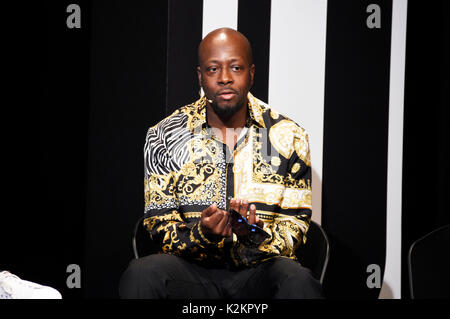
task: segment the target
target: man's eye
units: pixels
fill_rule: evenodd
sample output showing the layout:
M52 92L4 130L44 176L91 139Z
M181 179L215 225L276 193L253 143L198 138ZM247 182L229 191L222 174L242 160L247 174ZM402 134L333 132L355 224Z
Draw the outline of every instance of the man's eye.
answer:
M211 67L207 69L208 71L212 72L216 72L217 71L217 67Z
M233 71L239 71L241 68L238 66L233 66L231 67Z

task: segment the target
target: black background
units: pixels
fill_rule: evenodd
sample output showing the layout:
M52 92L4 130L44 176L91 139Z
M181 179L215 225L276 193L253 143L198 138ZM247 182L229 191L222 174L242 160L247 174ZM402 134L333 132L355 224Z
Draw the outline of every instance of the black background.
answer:
M450 209L448 203L450 197L449 168L450 159L449 140L449 128L450 123L449 112L450 103L449 96L450 27L449 18L450 10L448 1L434 1L426 5L413 1L409 1L406 56L404 126L403 165L402 234L402 297L409 298L410 294L408 285L407 268L407 253L413 242L435 229L450 222Z

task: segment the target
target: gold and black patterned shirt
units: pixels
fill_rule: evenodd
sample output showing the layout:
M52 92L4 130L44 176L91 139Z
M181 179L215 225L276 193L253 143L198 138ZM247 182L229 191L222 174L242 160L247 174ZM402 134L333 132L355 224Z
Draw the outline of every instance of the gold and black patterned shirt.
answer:
M144 149L145 167L145 215L144 224L150 233L150 237L160 246L162 252L178 255L206 266L250 266L277 256L284 256L295 260L295 249L304 242L311 216L311 169L308 137L304 129L291 120L283 116L249 93L247 128L232 151L219 139L212 134L207 122L205 97L181 108L148 130ZM217 242L210 241L202 234L199 223L202 211L214 203L223 210L229 209L229 200L234 197L247 200L256 205L256 214L264 223L264 229L272 236L255 249L240 244L235 235Z

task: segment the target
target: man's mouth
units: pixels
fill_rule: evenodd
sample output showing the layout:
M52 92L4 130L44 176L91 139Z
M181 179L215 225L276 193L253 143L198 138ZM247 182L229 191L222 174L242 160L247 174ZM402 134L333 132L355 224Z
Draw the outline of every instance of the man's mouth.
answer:
M233 99L236 94L237 93L233 90L227 90L229 89L221 91L218 93L218 97L223 100L229 100Z

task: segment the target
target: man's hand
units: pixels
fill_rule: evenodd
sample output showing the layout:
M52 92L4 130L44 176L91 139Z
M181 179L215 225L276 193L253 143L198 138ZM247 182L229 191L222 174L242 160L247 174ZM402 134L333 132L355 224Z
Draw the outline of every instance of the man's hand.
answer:
M232 235L231 225L229 219L229 212L219 209L215 203L203 211L201 217L201 229L204 235L209 239L213 241L218 241L224 237L228 237Z
M248 211L248 200L245 199L243 200L236 198L234 198L230 200L230 208L235 210L240 213L243 217L247 218L247 212L249 212L248 217L248 222L251 224L255 224L261 228L263 228L264 222L257 217L256 214L256 206L252 203Z

